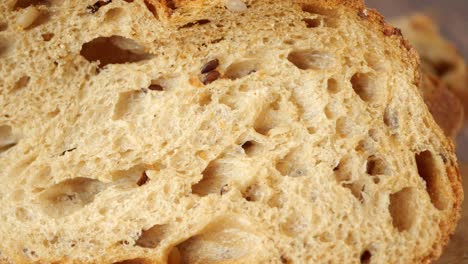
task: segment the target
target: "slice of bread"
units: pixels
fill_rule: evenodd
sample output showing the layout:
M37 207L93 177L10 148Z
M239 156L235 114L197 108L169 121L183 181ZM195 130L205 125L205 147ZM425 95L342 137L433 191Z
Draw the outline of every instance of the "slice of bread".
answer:
M445 85L457 96L464 106L466 114L468 111L468 69L464 60L453 44L442 36L438 27L431 18L423 14L414 14L414 15L397 19L392 22L401 29L404 35L420 54L421 58L423 71L429 74L440 78Z
M442 128L446 135L455 140L462 128L464 123L464 111L463 106L459 99L446 85L441 79L427 72L423 76L423 80L420 88L425 102L438 125Z
M356 0L290 1L268 0L247 1L235 0L115 0L111 1L10 0L1 2L0 75L0 256L4 263L306 263L428 263L439 256L456 224L463 195L453 145L436 124L418 92L420 81L417 55L396 29L384 22L382 17Z

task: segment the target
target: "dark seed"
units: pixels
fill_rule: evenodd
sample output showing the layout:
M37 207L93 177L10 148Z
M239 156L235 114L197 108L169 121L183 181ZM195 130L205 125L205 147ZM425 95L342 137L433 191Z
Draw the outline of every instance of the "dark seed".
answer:
M220 77L220 74L217 70L209 72L204 75L203 75L201 79L202 83L206 85L211 83L216 80Z
M91 13L92 14L96 13L100 8L101 7L110 3L113 0L101 0L99 1L98 1L92 5L89 5L86 7L87 11Z
M219 60L217 59L215 59L208 62L202 67L201 72L203 74L208 73L216 69L219 65Z
M447 158L444 154L440 154L440 156L445 164L446 162L447 164L448 160Z
M204 25L210 23L210 20L204 19L200 20L192 22L191 22L180 27L180 29L194 27L192 26L199 25Z
M228 192L229 191L228 184L226 184L222 186L220 192L221 196L222 195Z
M372 257L371 253L367 250L363 252L360 258L360 262L363 264L366 264L370 263L371 257Z
M64 156L67 152L71 152L77 149L76 147L74 148L73 148L63 151L60 155L60 156Z
M163 91L163 87L161 85L157 84L151 84L148 88L149 90L154 91Z
M46 34L42 34L42 37L44 41L50 41L54 35L53 33L44 33Z
M308 29L309 28L315 28L320 26L321 22L319 19L313 19L305 18L307 19L303 19L303 20L305 23Z
M289 262L288 261L286 257L282 255L281 254L280 261L281 259L281 263L285 264Z
M137 185L140 186L141 186L145 184L149 179L146 173L147 172L143 172L139 179L138 178Z

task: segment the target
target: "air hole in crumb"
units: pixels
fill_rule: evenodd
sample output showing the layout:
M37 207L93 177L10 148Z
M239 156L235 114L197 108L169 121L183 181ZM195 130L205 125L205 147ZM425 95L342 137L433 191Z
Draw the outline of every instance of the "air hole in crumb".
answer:
M16 22L18 26L24 29L30 29L43 24L47 22L50 18L50 14L45 10L40 10L38 9L34 6L30 6L22 12L17 16Z
M145 52L145 48L134 40L119 36L114 36L108 37L98 37L89 42L83 44L80 54L87 60L91 62L99 61L99 67L103 67L109 64L117 64L132 63L150 59L154 56Z
M157 10L153 4L149 1L148 0L144 0L144 3L147 8L153 16L157 19L159 19L158 15Z
M355 131L353 122L348 118L344 117L341 117L337 119L336 124L336 134L343 138L352 136L354 135L356 131Z
M233 80L241 78L256 72L257 71L259 66L257 61L252 60L247 60L245 61L235 62L228 67L225 72L224 77Z
M336 10L332 9L326 9L317 5L309 4L305 5L302 5L302 11L303 11L307 13L323 15L332 15L336 14Z
M371 260L372 255L369 250L366 250L361 254L360 259L360 263L363 264L369 264Z
M49 3L49 1L47 0L17 0L13 8L15 10L26 8L30 6L43 5L48 5Z
M201 92L198 96L198 104L201 106L205 106L211 103L212 101L212 94L208 91L203 91L205 92Z
M370 67L377 71L383 71L387 69L387 65L385 64L385 60L381 57L377 55L374 53L366 53L364 56L367 63Z
M321 70L329 68L335 63L335 59L331 54L310 49L306 49L302 50L295 50L289 53L287 59L297 67L302 70L314 69L315 70Z
M358 152L363 153L371 150L372 148L372 146L369 139L364 139L359 141L355 149Z
M362 193L364 189L364 185L358 181L352 182L353 178L352 170L353 172L353 167L356 163L355 159L351 156L346 156L341 159L338 165L334 169L334 174L336 181L342 185L345 188L349 189L352 195L357 199L362 202L363 198Z
M19 221L24 222L30 219L30 217L29 212L25 209L21 207L20 207L15 210L15 216Z
M289 39L285 40L282 42L287 45L294 45L295 44L295 40Z
M54 36L54 34L52 33L45 33L41 35L44 41L50 41Z
M328 79L327 84L327 91L332 94L336 94L339 90L339 87L337 81L334 79Z
M373 155L374 156L370 156L367 161L366 170L367 174L374 176L388 174L388 170L386 162L382 159L378 157Z
M0 22L0 32L3 31L7 30L8 28L8 24L4 22Z
M373 87L373 85L371 82L371 77L367 74L359 73L357 73L352 76L351 81L352 87L355 92L363 101L368 102L374 101L376 99L377 95L376 87Z
M60 113L60 109L55 109L55 110L48 112L47 115L48 118L53 118L55 117Z
M98 211L99 214L102 215L106 215L108 211L108 208L100 208Z
M112 263L114 264L143 264L152 263L152 261L144 259L145 258L137 258L133 259L130 259L117 262Z
M141 186L145 184L150 180L146 173L146 171L144 171L141 175L139 179L137 180L136 184L139 186Z
M320 26L321 24L321 20L317 18L312 19L308 18L306 18L302 20L305 22L307 28L315 28Z
M131 119L134 114L138 114L145 109L142 107L145 97L144 92L138 91L130 91L128 92L123 92L119 94L118 100L114 108L113 120L118 120L122 119L127 120Z
M137 164L132 167L125 170L118 170L111 172L111 177L109 180L123 184L129 187L134 187L143 185L152 179L148 176L151 176L151 173L157 173L161 169L159 165L153 164Z
M246 154L249 156L250 156L254 153L257 143L253 141L247 141L243 143L242 146L241 146L245 153Z
M215 160L209 163L202 173L202 179L196 184L192 186L192 193L202 196L205 196L211 193L219 193L221 189L225 184L223 176L221 178L218 172L222 170L222 166Z
M125 10L121 8L111 8L106 12L104 21L107 22L119 22L126 14Z
M236 12L243 12L247 11L248 7L244 2L243 0L226 0L225 6L229 11Z
M317 131L318 130L314 127L308 127L307 129L309 134L315 134Z
M26 248L25 248L22 250L24 254L25 255L29 258L35 259L39 257L38 256L37 253L33 250Z
M319 241L326 243L332 242L334 239L333 235L329 232L324 232L319 234L318 233L317 237Z
M99 0L95 2L93 3L95 4L89 5L86 7L86 11L90 13L91 14L93 14L99 11L100 8L112 2L112 0Z
M363 202L363 198L362 193L364 190L364 185L359 182L354 182L352 183L344 183L342 186L350 190L351 194L358 200L362 202Z
M13 133L12 127L8 125L0 125L0 154L6 151L11 148L17 144L17 138Z
M165 225L155 225L150 228L145 230L142 230L142 232L140 236L136 241L136 245L145 248L156 248L160 243L164 237L168 227Z
M262 192L260 188L261 187L256 184L255 184L245 188L247 189L243 192L243 196L247 201L251 202L260 201L263 195L262 196Z
M339 24L336 18L337 14L337 13L335 9L328 9L320 7L316 5L310 4L307 5L303 5L302 8L303 11L309 13L314 14L318 14L324 17L324 24L328 26L335 27Z
M442 210L446 209L449 204L450 195L450 191L447 189L449 185L444 182L442 177L444 177L443 170L444 166L443 162L435 157L431 151L425 151L415 155L417 166L418 172L421 178L425 181L426 185L426 189L430 197L432 203L437 209Z
M17 91L27 86L30 80L30 77L28 76L23 76L17 80L13 87L12 91Z
M332 102L333 103L330 103L325 107L324 112L326 117L331 120L337 117L339 113L339 109L338 109L336 104Z
M207 226L198 234L186 240L177 246L178 251L180 258L180 263L254 263L258 262L258 255L267 253L261 247L260 239L256 234L251 224L248 220L236 215L230 215L217 219Z
M306 176L307 174L307 165L302 162L301 161L301 151L294 149L283 158L277 161L275 167L283 176L298 177Z
M40 195L40 199L41 205L46 213L53 217L59 217L67 215L75 211L80 209L93 201L95 196L105 188L105 184L97 180L86 178L74 178L59 183L47 189L42 193Z
M207 19L203 19L199 20L192 22L186 24L178 28L181 29L190 28L197 25L204 25L210 23L211 21Z
M275 101L266 106L261 112L256 119L254 123L254 130L258 133L262 135L268 135L269 131L279 125L281 122L280 118L277 111L279 110L280 106L280 100L275 100Z
M49 166L45 166L37 169L35 173L31 174L29 182L31 186L38 187L44 187L52 181L51 169Z
M151 91L164 91L164 88L162 87L163 86L157 83L152 83L147 89Z
M391 215L392 221L393 226L401 232L410 229L412 226L416 217L416 209L417 205L415 204L418 200L416 196L416 191L412 188L405 188L397 192L390 195L390 201L389 210Z
M11 39L5 37L1 37L0 35L0 56L6 55L8 53L12 50L14 44Z
M388 106L385 110L384 115L384 121L385 125L392 129L397 129L399 126L399 119L398 114L393 108L389 107Z

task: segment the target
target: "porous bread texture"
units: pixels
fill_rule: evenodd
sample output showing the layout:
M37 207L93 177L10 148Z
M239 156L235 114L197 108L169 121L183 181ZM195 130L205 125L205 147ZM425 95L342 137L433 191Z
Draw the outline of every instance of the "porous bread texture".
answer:
M420 54L422 63L422 70L427 74L438 78L456 95L463 105L466 113L468 110L468 69L463 58L453 44L442 36L438 26L430 17L424 14L414 14L410 16L395 19L393 23L401 29L404 35Z
M4 26L1 33L0 96L0 257L7 263L371 263L428 263L439 256L456 224L463 195L452 144L434 122L417 90L419 78L415 53L391 26L385 24L376 12L365 9L360 1L246 1L244 11L227 9L225 1L114 1L95 8L92 1L20 0L0 2ZM17 18L29 8L37 8L45 19L18 27ZM220 62L208 78L200 70L215 58Z

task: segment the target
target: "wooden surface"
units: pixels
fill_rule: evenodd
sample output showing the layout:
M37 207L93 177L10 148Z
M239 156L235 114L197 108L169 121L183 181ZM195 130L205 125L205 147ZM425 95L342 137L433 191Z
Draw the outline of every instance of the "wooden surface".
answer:
M465 58L468 58L468 0L365 0L368 7L375 8L387 18L408 15L417 12L421 12L430 16L439 25L444 36L451 40ZM461 220L454 235L440 260L435 264L468 264L468 204L464 202ZM464 179L464 190L468 198L468 123L457 140L458 157L460 162L460 168Z

